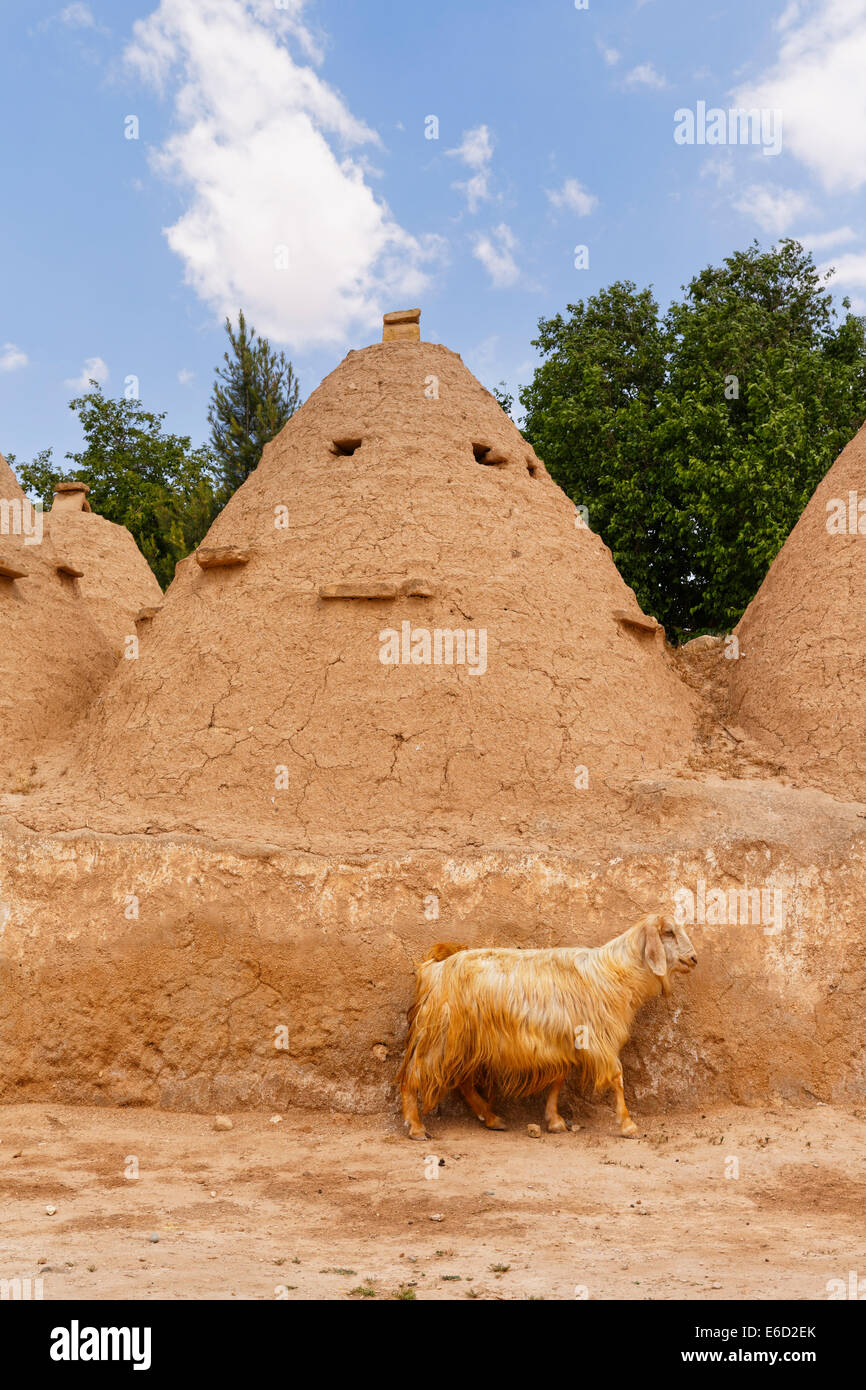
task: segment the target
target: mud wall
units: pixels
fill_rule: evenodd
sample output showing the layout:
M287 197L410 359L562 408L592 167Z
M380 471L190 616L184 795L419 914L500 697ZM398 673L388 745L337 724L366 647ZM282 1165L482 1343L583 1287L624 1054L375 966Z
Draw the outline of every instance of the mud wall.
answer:
M759 1105L808 1095L830 1102L866 1098L862 1002L866 981L866 835L839 852L800 853L745 839L716 850L637 855L596 863L538 853L335 860L163 836L36 835L8 823L0 832L0 1099L155 1105L177 1109L279 1108L289 1102L367 1113L391 1108L415 960L438 938L476 945L598 944L701 881L726 891L754 884L784 894L784 922L696 923L690 930L700 958L694 975L675 982L673 996L648 1005L624 1054L627 1088L637 1112L731 1100Z

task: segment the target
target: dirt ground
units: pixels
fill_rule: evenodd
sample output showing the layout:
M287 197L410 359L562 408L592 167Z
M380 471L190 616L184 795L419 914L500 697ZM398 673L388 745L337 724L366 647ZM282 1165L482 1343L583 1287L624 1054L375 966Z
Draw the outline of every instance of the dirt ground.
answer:
M767 1110L733 1108L686 1116L640 1117L638 1139L620 1139L608 1107L576 1102L571 1133L530 1138L526 1126L535 1106L511 1113L508 1133L490 1133L455 1110L431 1119L432 1140L413 1144L387 1119L292 1111L275 1123L263 1113L234 1114L230 1131L215 1131L213 1116L131 1109L105 1109L36 1104L0 1106L0 1279L42 1276L44 1299L576 1299L827 1299L827 1281L866 1271L866 1113L825 1106Z

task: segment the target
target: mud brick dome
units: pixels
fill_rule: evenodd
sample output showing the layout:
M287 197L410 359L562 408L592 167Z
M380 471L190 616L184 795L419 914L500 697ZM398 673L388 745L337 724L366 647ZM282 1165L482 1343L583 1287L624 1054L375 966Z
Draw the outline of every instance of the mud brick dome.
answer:
M89 719L77 760L76 781L92 824L114 829L144 818L152 828L252 833L279 844L320 851L521 839L567 839L612 815L610 791L625 778L684 758L693 740L693 696L679 680L657 624L643 615L599 537L575 523L575 510L496 401L448 348L420 341L411 312L396 316L403 335L349 354L267 447L260 465L230 501L195 555L182 564L157 616L142 626L140 660L124 662ZM436 630L486 645L485 662L434 662ZM383 660L388 631L401 635L398 660ZM403 664L413 634L418 632L417 664Z
M53 740L66 738L71 726L104 685L116 663L109 643L80 593L65 552L51 543L46 516L38 515L26 498L5 458L0 455L0 793L28 786L33 759Z
M837 459L816 491L736 629L742 654L731 666L733 716L796 774L835 794L866 801L866 425Z

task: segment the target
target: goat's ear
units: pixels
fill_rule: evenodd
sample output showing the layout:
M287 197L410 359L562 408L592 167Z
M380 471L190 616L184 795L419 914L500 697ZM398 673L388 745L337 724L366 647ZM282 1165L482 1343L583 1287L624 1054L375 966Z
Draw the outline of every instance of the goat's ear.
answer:
M654 921L648 921L643 928L643 957L646 964L656 976L665 977L667 973L667 963L664 948L658 928Z

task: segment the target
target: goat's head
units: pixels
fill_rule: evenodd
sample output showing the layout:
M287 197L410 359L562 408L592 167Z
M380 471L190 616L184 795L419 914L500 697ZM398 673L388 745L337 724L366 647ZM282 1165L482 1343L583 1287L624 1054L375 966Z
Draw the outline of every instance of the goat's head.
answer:
M647 917L639 924L644 962L661 981L662 990L665 995L670 994L670 979L674 974L690 972L698 963L694 947L683 926L675 922L674 918L654 914Z

